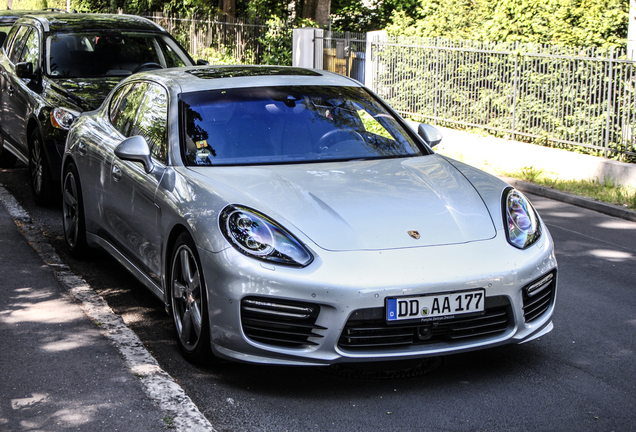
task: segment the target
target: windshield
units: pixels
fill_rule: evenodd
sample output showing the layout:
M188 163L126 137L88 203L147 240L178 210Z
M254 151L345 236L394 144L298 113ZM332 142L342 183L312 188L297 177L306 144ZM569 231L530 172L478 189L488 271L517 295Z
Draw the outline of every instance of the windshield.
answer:
M187 165L225 165L304 162L401 157L422 155L424 151L383 106L364 89L355 87L286 86L219 90L191 93L181 95L181 108L185 121L182 146Z
M52 77L79 78L110 76L125 76L150 68L160 68L185 66L189 64L187 56L173 40L165 35L153 33L108 31L98 32L91 31L83 33L58 33L49 35L46 40L46 49L47 53L46 64L47 74Z

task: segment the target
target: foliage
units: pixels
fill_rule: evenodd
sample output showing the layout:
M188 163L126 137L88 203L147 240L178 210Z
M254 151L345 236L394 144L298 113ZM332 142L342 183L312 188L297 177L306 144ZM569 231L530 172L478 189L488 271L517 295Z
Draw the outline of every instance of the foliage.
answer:
M12 9L17 10L37 10L47 8L51 8L66 9L66 0L14 0L12 5ZM0 9L8 9L8 0L0 1Z
M332 0L331 9L332 30L339 32L350 31L359 33L383 29L390 23L392 15L394 11L402 11L407 15L413 17L417 16L417 11L419 7L419 0Z
M286 25L283 21L278 18L274 18L267 21L268 29L265 33L259 40L266 50L261 59L261 64L291 66L292 62L292 29Z
M600 49L584 51L582 57L579 49L518 43L493 43L457 42L446 39L427 39L399 37L389 37L386 44L379 44L374 54L379 64L374 83L367 83L401 113L444 122L451 127L481 127L505 137L525 141L532 141L544 145L629 161L636 149L633 140L633 126L628 120L636 117L636 101L634 95L632 78L636 72L636 64L613 61Z
M429 37L442 37L456 40L465 39L485 41L547 43L580 46L616 47L624 45L627 35L629 7L626 0L549 0L545 1L527 0L421 0L417 16L396 9L387 30L389 34L394 35Z
M208 61L212 65L228 65L241 64L232 54L227 52L223 52L211 47L206 48L202 48L198 50L195 56L196 59L202 59Z
M636 189L628 186L617 186L607 178L605 181L591 180L560 180L556 174L549 174L531 167L525 167L515 172L505 172L500 174L548 187L565 192L594 199L605 202L636 210Z

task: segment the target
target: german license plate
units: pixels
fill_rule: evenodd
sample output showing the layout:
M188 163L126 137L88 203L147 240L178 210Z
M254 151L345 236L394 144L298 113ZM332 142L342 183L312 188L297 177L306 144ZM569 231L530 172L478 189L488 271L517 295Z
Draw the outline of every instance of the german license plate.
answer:
M456 315L476 313L483 313L485 300L485 289L476 290L439 294L405 297L395 297L386 299L386 318L389 323L407 320L428 321L438 319L446 319Z

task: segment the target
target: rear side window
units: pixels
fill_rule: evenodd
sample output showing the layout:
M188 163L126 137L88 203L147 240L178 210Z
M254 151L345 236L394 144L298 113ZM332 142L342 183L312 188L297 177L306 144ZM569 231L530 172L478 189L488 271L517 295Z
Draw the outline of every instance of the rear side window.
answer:
M18 62L23 49L27 39L28 35L31 30L29 26L21 26L17 33L17 34L12 43L10 50L8 54L10 61L14 64Z

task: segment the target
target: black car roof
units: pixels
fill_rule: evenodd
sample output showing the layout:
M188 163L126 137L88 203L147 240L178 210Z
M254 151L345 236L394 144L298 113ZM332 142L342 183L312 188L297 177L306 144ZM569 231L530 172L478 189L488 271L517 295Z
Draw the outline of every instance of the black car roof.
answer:
M164 31L160 26L149 20L141 17L129 15L111 14L71 13L55 13L34 11L24 16L17 22L24 22L28 20L37 20L47 32L94 30L132 30L151 31L155 32L160 31Z
M12 24L16 21L21 17L25 15L31 14L34 12L38 12L40 11L26 10L0 10L0 25L8 25Z

